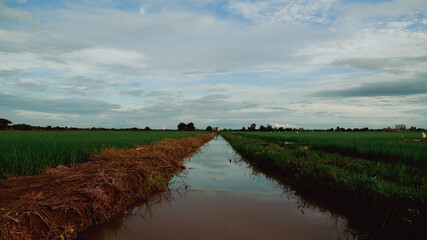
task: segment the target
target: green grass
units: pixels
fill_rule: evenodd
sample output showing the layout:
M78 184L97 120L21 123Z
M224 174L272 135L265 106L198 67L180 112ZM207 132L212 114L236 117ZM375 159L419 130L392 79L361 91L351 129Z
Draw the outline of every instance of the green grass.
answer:
M294 133L244 132L222 133L235 150L253 164L275 171L277 176L286 178L294 189L331 201L350 219L351 223L360 227L368 238L409 237L413 239L422 235L422 230L426 223L427 171L425 167L427 143L399 142L402 138L415 139L419 134L409 133L355 132L351 133L311 132Z
M55 167L59 165L68 165L74 163L81 163L88 160L91 155L100 151L105 148L131 148L140 145L146 144L166 138L177 138L191 136L201 133L199 132L157 131L133 132L96 132L84 131L78 132L68 131L64 132L34 131L0 131L0 178L5 178L13 176L28 175L38 174L43 170L50 167Z
M422 142L400 142L406 140L421 139L421 132L298 132L243 132L245 133L237 132L234 134L243 136L256 138L262 141L271 142L282 145L286 142L294 142L298 144L303 144L310 145L313 149L317 149L329 152L337 152L344 155L358 157L382 162L393 163L403 163L425 168L427 167L427 144Z

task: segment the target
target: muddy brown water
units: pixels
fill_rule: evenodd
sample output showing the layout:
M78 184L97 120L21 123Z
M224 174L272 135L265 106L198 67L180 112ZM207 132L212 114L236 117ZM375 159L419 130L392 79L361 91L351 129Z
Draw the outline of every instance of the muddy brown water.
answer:
M107 240L114 239L146 240L161 239L301 239L354 239L346 230L346 220L327 211L306 202L286 187L260 173L256 172L246 163L240 157L223 138L219 136L201 148L200 152L185 161L188 169L173 179L168 192L154 197L151 201L142 205L135 207L129 215L115 218L111 221L105 224L91 228L79 235L79 239Z

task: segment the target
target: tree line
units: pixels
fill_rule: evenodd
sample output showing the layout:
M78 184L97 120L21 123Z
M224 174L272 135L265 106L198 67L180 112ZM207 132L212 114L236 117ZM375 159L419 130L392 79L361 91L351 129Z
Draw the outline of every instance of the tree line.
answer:
M39 126L34 126L27 124L13 124L12 121L8 120L9 119L0 118L0 130L13 130L28 131L35 130L62 131L148 131L153 130L149 127L141 128L134 127L130 128L105 128L101 127L97 128L96 127L88 128L66 127L54 126L45 126L47 127Z
M254 131L265 132L276 132L274 131L282 132L286 132L307 131L321 131L342 132L348 132L355 131L359 132L370 131L387 131L386 127L382 129L377 129L365 127L361 128L344 128L337 126L336 128L324 129L311 129L297 128L293 128L287 127L289 128L279 127L274 127L270 125L265 126L261 124L258 129L256 123L252 123L251 125L246 128L247 127L243 127L240 129L223 129L223 131L249 131L256 132ZM417 128L413 126L406 130L411 131L422 131L425 129L421 128Z
M141 128L134 127L130 128L98 128L94 127L90 128L65 127L55 126L45 126L47 127L39 126L34 126L27 124L14 124L9 120L4 118L0 118L0 130L11 130L30 131L34 130L37 131L41 131L45 130L50 131L148 131L153 130L149 127ZM197 130L193 122L186 124L182 122L176 127L180 131L193 131ZM213 129L210 125L206 129L206 131L213 131Z
M26 131L37 130L60 131L125 131L148 131L153 130L149 127L141 128L134 127L130 128L98 128L94 127L90 128L65 127L55 126L48 126L44 127L40 126L34 126L26 124L14 124L9 120L4 118L0 118L0 130L22 130ZM239 129L221 129L224 131L249 131L272 132L277 131L281 132L302 131L331 131L338 132L361 131L388 131L386 128L382 129L371 129L367 127L361 128L344 128L337 126L336 128L324 129L312 129L312 130L300 128L295 128L273 127L270 125L265 126L260 125L258 129L256 124L252 123L250 126ZM193 122L187 123L182 122L177 125L177 131L190 131L201 130L196 128ZM209 131L217 131L220 129L217 127L213 127L209 126L204 130ZM425 129L421 128L411 127L407 131L424 131Z

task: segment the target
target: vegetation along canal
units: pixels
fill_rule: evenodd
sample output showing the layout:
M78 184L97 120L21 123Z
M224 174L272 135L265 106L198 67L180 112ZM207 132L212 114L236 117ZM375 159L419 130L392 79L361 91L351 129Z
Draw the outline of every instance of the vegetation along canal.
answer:
M187 160L186 164L187 170L173 179L170 187L171 191L156 197L144 205L135 207L128 216L115 219L103 225L90 228L78 237L82 239L231 239L351 239L346 230L345 220L308 203L299 197L295 196L292 191L251 168L231 147L222 137L219 136L201 148L200 152Z

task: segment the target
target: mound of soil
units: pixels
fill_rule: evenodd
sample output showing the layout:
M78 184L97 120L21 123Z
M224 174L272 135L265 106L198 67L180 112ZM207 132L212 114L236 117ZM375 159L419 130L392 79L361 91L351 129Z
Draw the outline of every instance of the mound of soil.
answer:
M415 140L403 140L399 142L426 142L427 144L427 140L417 139L413 139Z
M204 134L192 137L177 139L168 139L134 149L125 150L119 149L108 149L92 157L89 162L68 167L62 166L45 170L42 174L36 176L18 177L0 181L0 239L75 239L78 232L82 231L91 225L103 223L118 214L126 214L132 205L145 199L153 193L165 190L169 181L173 175L184 168L182 160L194 153L198 148L213 138L215 134Z

